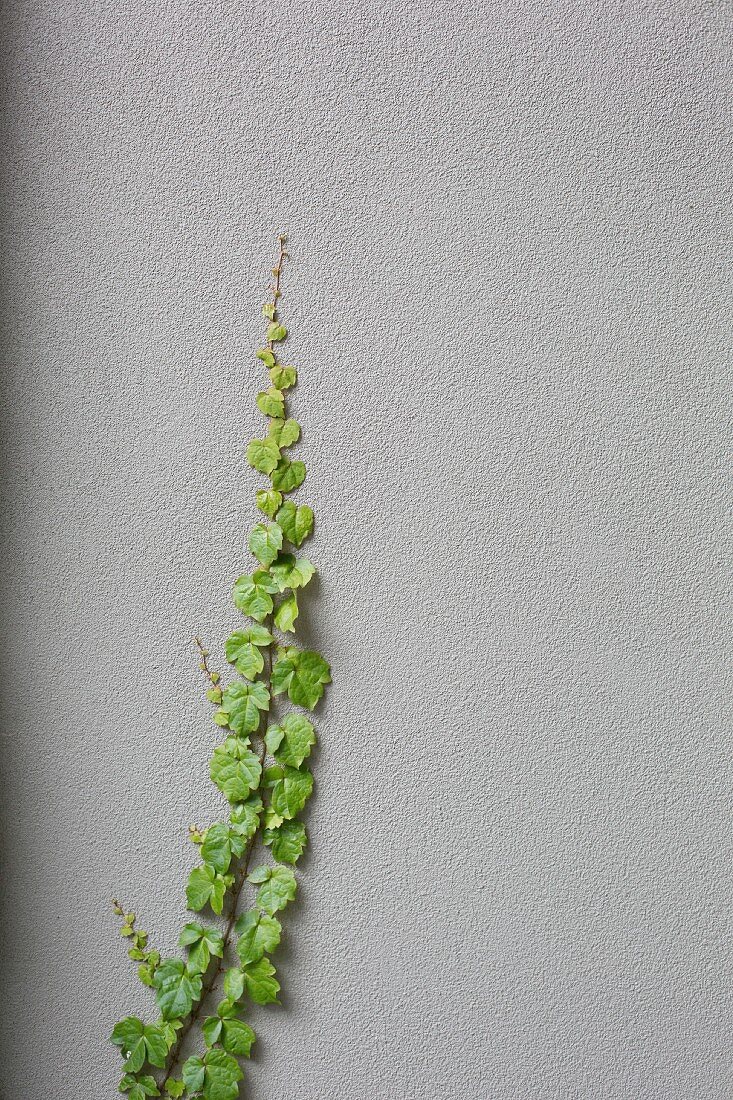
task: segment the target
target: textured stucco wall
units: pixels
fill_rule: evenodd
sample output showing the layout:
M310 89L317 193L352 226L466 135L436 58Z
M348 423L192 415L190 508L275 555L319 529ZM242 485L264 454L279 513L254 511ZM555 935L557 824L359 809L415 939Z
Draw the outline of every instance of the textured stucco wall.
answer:
M726 311L722 249L730 182L726 140L731 4L724 2L412 4L15 1L3 5L3 262L4 952L1 1095L7 1100L98 1100L115 1094L117 1056L104 1040L117 1014L150 1004L132 977L107 899L119 893L169 951L183 916L183 881L193 857L184 826L214 816L221 802L204 777L214 738L190 637L200 631L217 653L236 620L228 590L242 568L256 476L243 463L243 445L257 427L259 308L277 229L292 235L285 306L301 380L296 401L319 532L310 550L323 575L308 607L306 636L333 660L335 683L319 721L318 794L310 810L312 845L280 957L286 1008L253 1013L260 1039L244 1093L253 1100L570 1100L724 1100L732 1091L730 743L726 728L724 467Z

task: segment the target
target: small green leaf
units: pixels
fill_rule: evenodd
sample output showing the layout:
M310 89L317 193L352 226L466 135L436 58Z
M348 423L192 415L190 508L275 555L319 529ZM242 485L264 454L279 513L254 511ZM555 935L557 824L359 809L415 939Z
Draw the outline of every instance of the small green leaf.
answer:
M228 716L230 729L239 735L243 735L256 731L260 723L260 711L269 709L270 699L270 694L264 683L260 681L248 682L237 681L227 686L223 695L222 708Z
M271 574L273 581L281 592L288 588L293 590L304 587L314 575L316 570L308 558L296 558L293 554L281 553L273 563L271 569Z
M226 642L226 659L246 678L252 680L261 672L264 666L264 661L260 648L272 644L273 636L264 627L254 626L247 629L235 631L229 637Z
M280 651L280 655L273 669L271 679L271 687L273 695L278 695L287 690L290 700L296 705L313 710L323 694L324 685L331 682L330 666L316 651L302 650L291 647Z
M278 447L282 448L290 446L297 442L300 437L300 425L293 419L283 420L279 418L275 418L270 421L268 432L268 437L275 441Z
M244 980L249 997L256 1003L262 1005L273 1003L279 1003L277 995L281 987L274 977L276 971L270 960L264 957L256 962L248 965L243 971Z
M274 620L276 627L283 632L294 632L295 628L294 625L299 613L296 592L290 592L292 593L282 600L275 611Z
M270 915L282 909L295 897L297 886L293 872L290 867L277 866L272 868L268 879L262 883L258 891L256 900L258 905Z
M311 508L306 505L298 506L292 501L287 500L277 512L277 521L285 537L297 547L312 533L314 521L314 514Z
M252 1046L256 1038L255 1033L246 1023L237 1019L225 1019L222 1025L222 1045L228 1053L241 1057L249 1057Z
M237 944L237 952L243 965L255 962L265 954L274 951L280 942L281 930L280 922L273 916L262 913L254 908L238 918L236 925L236 930L239 936Z
M195 922L190 922L184 926L179 939L179 946L189 947L188 970L192 972L204 973L207 969L212 955L221 958L223 954L223 935L218 929L205 927Z
M214 824L207 829L201 848L201 858L220 874L224 874L228 871L232 858L232 851L229 827L224 824Z
M261 773L259 757L239 738L229 736L223 745L215 749L210 766L210 777L231 803L245 803L251 791L257 788Z
M271 321L275 320L276 306L272 303L265 303L262 308L263 316Z
M218 1041L222 1030L222 1020L218 1017L208 1017L202 1026L202 1033L207 1046L211 1047Z
M258 884L267 881L271 875L272 871L271 867L267 865L260 865L252 870L247 876L247 880L252 883Z
M284 418L284 398L282 392L275 388L270 388L269 390L258 393L256 400L257 406L264 415L275 418Z
M233 591L233 599L236 607L258 622L262 622L273 610L272 592L278 592L278 586L269 573L263 570L257 570L251 575L241 576L235 583Z
M300 821L289 820L282 823L278 828L266 830L263 837L264 844L271 846L273 857L279 862L284 863L295 864L302 854L305 848L307 840L306 830Z
M285 766L283 776L276 784L272 791L271 802L272 810L286 821L294 818L303 808L312 793L313 785L313 775L308 771Z
M182 1068L182 1077L186 1086L191 1093L197 1093L202 1087L204 1082L205 1072L204 1064L202 1059L196 1056L191 1056L184 1064Z
M265 738L268 750L274 755L280 764L298 768L309 755L316 740L315 731L311 722L303 715L296 713L289 713L280 725L268 727Z
M157 993L157 1003L164 1020L172 1020L185 1017L190 1013L193 1003L200 998L202 990L201 974L190 974L182 961L178 959L165 959L156 970L154 982Z
M295 385L297 381L297 370L292 366L282 366L276 365L271 367L269 372L272 385L281 391L289 388Z
M272 368L275 364L275 355L270 349L265 348L256 350L256 357L262 361L268 368Z
M281 324L277 322L273 322L268 326L267 333L267 339L271 342L280 342L286 339L287 335L287 329Z
M165 1091L172 1100L178 1100L178 1098L182 1097L186 1088L184 1081L181 1079L169 1078L165 1085Z
M281 505L283 500L282 494L273 489L262 489L257 491L256 496L257 507L267 516L272 519Z
M147 1075L140 1077L135 1077L128 1073L120 1081L119 1092L129 1092L129 1100L144 1100L149 1096L160 1096L154 1077Z
M255 469L265 474L271 474L278 464L280 457L280 450L275 438L269 437L265 439L255 439L249 443L246 453L247 462Z
M306 469L304 464L301 460L292 461L287 458L281 458L271 476L273 487L284 492L291 492L300 486L306 477Z
M225 973L223 986L225 995L233 1001L237 1001L242 997L244 989L244 978L241 969L237 968L230 968Z
M217 873L213 867L206 864L191 870L186 890L187 904L189 909L198 912L208 903L213 911L218 914L222 912L225 893L229 883L225 877Z
M283 544L283 531L277 523L267 524L257 524L253 529L249 538L249 549L262 565L268 566L274 561Z

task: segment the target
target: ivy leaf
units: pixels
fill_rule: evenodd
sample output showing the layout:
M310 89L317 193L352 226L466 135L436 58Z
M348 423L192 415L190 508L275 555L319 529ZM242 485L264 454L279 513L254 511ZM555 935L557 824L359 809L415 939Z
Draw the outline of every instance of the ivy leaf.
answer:
M299 611L296 593L292 592L287 597L282 600L275 611L274 622L278 629L284 632L294 632L295 628L294 625L295 621L298 617Z
M281 505L283 500L282 494L272 489L267 490L262 489L257 491L256 496L257 507L272 520Z
M265 737L267 748L280 764L298 768L309 755L316 740L315 731L312 724L305 716L295 713L289 713L280 725L272 725L267 729Z
M281 553L273 563L271 569L272 578L281 592L288 588L293 590L304 587L310 580L316 572L315 568L308 558L296 558L293 554Z
M308 505L297 506L293 501L286 501L276 514L277 521L285 537L297 547L312 533L314 521L314 512Z
M228 871L232 858L232 849L229 826L224 824L214 824L207 829L201 848L201 855L206 864L212 866L217 873L224 874Z
M242 1057L249 1057L252 1046L256 1038L255 1032L246 1023L237 1019L224 1019L222 1023L222 1032L221 1041L225 1051L230 1054Z
M256 350L256 357L263 361L268 368L272 368L275 364L275 354L269 349L265 348Z
M287 492L293 491L303 483L306 475L306 469L304 464L301 460L292 461L287 458L281 458L271 474L273 488Z
M230 820L232 831L237 833L241 837L247 840L256 832L259 825L259 815L263 808L262 800L257 796L252 796L246 801L235 805L230 816Z
M136 1017L127 1017L116 1025L111 1036L111 1042L120 1048L125 1060L124 1069L130 1073L137 1073L147 1060L156 1067L164 1066L169 1046L163 1031L155 1025L146 1025Z
M183 962L178 959L165 959L157 969L154 978L157 1004L164 1020L182 1019L190 1014L194 1002L200 998L202 990L202 975L189 973Z
M238 672L249 680L253 680L262 670L264 666L264 660L259 648L271 644L274 640L272 634L262 626L255 625L250 628L233 632L226 641L226 659L236 668Z
M285 390L295 385L297 381L297 370L292 366L280 366L276 365L271 367L269 373L272 384L280 391Z
M277 585L266 570L257 570L251 575L241 576L235 583L233 591L233 599L236 607L258 622L262 622L273 609L272 593L278 591Z
M208 928L196 922L190 922L184 926L179 939L179 946L189 948L188 963L189 972L203 973L207 970L212 955L222 959L223 953L223 935L218 929Z
M208 903L215 914L221 914L226 891L231 882L231 877L218 874L213 867L204 863L201 867L194 868L190 874L186 890L187 904L188 908L194 911L200 911Z
M302 650L291 647L281 651L273 669L271 679L271 687L273 695L278 695L287 690L290 700L296 705L313 710L323 694L324 685L331 682L330 666L316 651Z
M276 912L282 909L295 897L297 886L293 871L288 867L277 866L264 868L268 872L265 879L249 877L249 881L262 882L256 898L257 904L271 916Z
M138 1078L126 1073L120 1082L119 1089L120 1092L129 1092L129 1100L144 1100L149 1096L160 1096L154 1077L147 1075Z
M242 972L239 968L234 967L227 970L225 973L223 986L226 997L234 1001L239 1001L243 994L244 988L244 980Z
M246 458L249 465L260 472L269 475L276 467L280 459L280 450L276 439L271 436L265 439L256 439L251 441L247 447Z
M295 817L303 808L312 792L313 786L313 775L307 770L302 770L286 766L282 778L278 780L273 789L271 799L271 806L273 811L285 820L289 820Z
M238 681L227 686L223 694L222 709L228 716L228 725L236 734L243 735L256 731L260 723L260 711L269 709L270 695L264 683L257 681L250 683Z
M277 523L269 524L257 524L251 532L248 545L250 550L262 565L268 566L274 561L283 544L283 531Z
M223 1021L217 1016L215 1017L208 1017L204 1022L202 1026L202 1033L207 1046L212 1047L218 1041L221 1034Z
M183 1096L186 1088L184 1081L179 1079L169 1078L165 1085L165 1090L168 1096L175 1100Z
M271 846L272 855L279 862L284 863L295 864L302 854L306 846L307 836L305 828L301 822L290 820L284 822L277 828L266 830L263 837L264 844Z
M228 737L223 746L217 747L214 751L210 765L210 777L231 803L245 803L251 791L257 788L261 773L259 757L240 738Z
M268 437L277 444L278 448L282 448L290 446L297 442L300 437L300 425L292 418L285 420L279 418L275 418L270 421L268 432Z
M243 965L258 961L266 953L273 952L280 942L281 930L280 922L273 916L262 913L254 908L238 918L235 928L239 936L237 944L237 952Z
M272 388L267 391L260 392L257 396L256 401L258 407L264 415L275 418L284 418L284 398L282 393L276 388Z
M281 324L277 322L273 322L268 327L266 335L269 342L280 342L286 339L287 335L287 329Z
M248 995L256 1004L265 1005L271 1003L279 1003L277 995L281 987L274 977L276 971L270 960L264 957L256 962L248 965L242 972L244 981Z
M265 303L262 308L263 316L272 321L275 319L276 308L273 303Z

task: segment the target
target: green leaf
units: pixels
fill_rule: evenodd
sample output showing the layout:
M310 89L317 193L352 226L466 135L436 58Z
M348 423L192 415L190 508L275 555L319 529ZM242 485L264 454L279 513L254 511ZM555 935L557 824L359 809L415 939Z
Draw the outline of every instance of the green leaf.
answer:
M165 1063L169 1045L162 1030L154 1025L146 1025L136 1017L127 1017L116 1025L111 1036L112 1043L120 1047L123 1055L126 1059L124 1069L130 1073L137 1073L146 1061L157 1067L162 1067Z
M223 986L226 997L233 1001L239 1001L243 994L244 988L244 978L241 969L235 967L231 967L225 973Z
M273 789L271 799L271 806L273 811L284 819L289 820L293 818L301 811L311 794L313 787L313 775L307 770L302 770L290 767L285 767L283 776L276 784Z
M227 686L223 694L222 708L229 718L229 726L236 734L243 735L256 731L260 723L260 712L269 708L270 698L269 691L263 682L257 681L250 683L239 681Z
M266 474L271 474L276 467L280 459L280 450L276 441L272 436L267 438L252 440L247 447L246 458L249 465L260 472Z
M220 874L224 874L228 871L232 858L232 849L229 829L228 825L216 823L206 830L205 838L201 847L201 855L204 861L211 866Z
M251 575L241 576L235 583L233 591L233 599L236 607L258 622L262 622L273 610L273 602L270 594L278 591L278 586L267 571L257 570Z
M275 319L276 308L273 303L265 303L262 308L263 316L272 321Z
M281 505L283 500L282 494L272 489L262 489L257 491L256 496L257 507L266 515L272 519Z
M207 1046L211 1047L218 1041L222 1031L222 1020L218 1017L208 1017L202 1026L202 1033Z
M297 506L293 501L287 500L277 512L277 521L285 537L297 547L312 533L314 522L314 512L308 505Z
M257 396L256 402L259 409L264 415L275 418L284 418L284 398L282 393L275 388L271 388L267 391L260 392Z
M259 796L252 796L246 801L235 805L230 816L231 829L244 839L248 839L256 832L259 825L259 815L262 811L263 805Z
M316 572L315 568L308 558L297 558L291 554L281 552L270 568L272 577L281 592L288 588L293 590L304 587L310 580Z
M276 758L278 763L295 768L299 768L303 761L310 755L311 749L316 741L315 731L312 724L305 716L295 713L289 713L280 725L268 727L265 737L267 748Z
M186 1088L184 1081L170 1077L165 1084L165 1092L174 1100L178 1100L178 1098L182 1097Z
M236 930L239 936L236 949L243 965L258 961L265 953L273 952L280 942L281 930L280 922L274 917L252 909L238 918L236 925Z
M203 973L207 970L212 955L221 958L223 954L223 935L218 929L205 927L195 922L190 922L184 926L179 939L179 946L189 948L188 967L189 972Z
M305 479L306 471L305 464L301 460L292 461L287 458L281 458L271 475L273 488L285 492L289 492L299 487Z
M281 987L274 977L276 971L270 960L264 957L256 962L248 965L242 972L247 992L252 1001L261 1005L272 1003L279 1003L277 995Z
M200 998L202 990L202 979L200 974L190 974L182 961L178 959L165 959L155 972L154 983L157 993L156 998L163 1020L172 1020L185 1017L190 1013L193 1003Z
M283 544L283 533L277 522L269 525L263 524L257 524L251 532L248 545L250 550L262 565L268 566L274 561Z
M290 867L276 866L272 868L268 868L269 874L266 880L262 882L256 898L257 904L270 915L282 909L295 897L297 886L293 872Z
M202 1088L205 1076L205 1068L203 1060L196 1056L191 1056L184 1064L182 1068L182 1077L186 1086L191 1093L196 1093Z
M256 1038L255 1032L243 1021L236 1019L225 1019L222 1024L222 1044L225 1050L230 1054L242 1057L249 1057L252 1046Z
M194 911L199 911L208 903L215 913L221 914L223 907L223 900L230 881L228 875L226 878L216 872L214 868L204 863L201 867L195 868L191 871L186 890L187 904L188 908Z
M267 333L267 339L271 342L280 342L286 339L287 335L287 329L281 324L277 322L273 322L268 326Z
M271 381L274 387L281 391L289 388L295 385L297 381L297 370L292 366L279 366L277 365L270 368L269 372Z
M268 432L268 438L274 440L279 449L290 446L297 442L300 437L300 425L293 419L283 420L279 418L275 418L270 421Z
M278 629L284 632L294 632L295 628L294 625L299 613L296 592L292 592L287 597L282 600L275 611L274 622Z
M290 820L285 822L277 828L266 830L263 837L264 844L271 846L273 856L278 862L291 864L295 864L302 854L306 846L307 836L305 828L301 822Z
M262 626L255 625L246 629L234 631L226 641L226 659L246 678L252 680L261 672L264 666L264 660L259 648L271 644L274 640L272 634Z
M269 349L265 348L256 350L256 357L263 361L268 368L272 368L275 364L275 354Z
M160 1094L155 1081L153 1077L148 1075L136 1078L130 1074L125 1074L120 1083L119 1088L119 1092L129 1092L129 1100L144 1100L149 1096L159 1096Z
M287 690L290 700L296 705L313 710L323 694L324 685L331 682L330 665L315 651L301 650L291 647L282 651L273 669L271 679L271 687L273 695L278 695Z
M228 737L223 746L216 747L210 765L210 777L231 803L244 803L252 790L258 788L261 771L261 765L258 756L240 738Z

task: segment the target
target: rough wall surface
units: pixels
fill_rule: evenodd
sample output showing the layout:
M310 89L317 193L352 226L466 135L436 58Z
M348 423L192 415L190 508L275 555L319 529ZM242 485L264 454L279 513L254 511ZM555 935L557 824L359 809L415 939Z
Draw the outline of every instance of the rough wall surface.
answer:
M12 1L3 5L3 262L4 952L1 1095L7 1100L98 1100L115 1095L118 1058L105 1039L117 1015L150 1005L126 959L108 899L118 893L169 952L183 917L183 882L193 859L185 824L212 820L222 803L205 776L214 738L190 637L200 631L217 655L237 619L228 592L243 567L257 477L243 463L243 445L257 427L259 308L278 229L292 237L285 301L310 480L299 494L316 508L320 588L308 607L306 636L333 661L334 685L319 722L318 794L308 815L312 841L281 961L286 1008L253 1013L260 1039L243 1094L255 1100L601 1100L724 1100L732 1091L730 744L726 729L724 460L726 312L721 239L731 186L726 136L731 6L728 2L283 3Z

